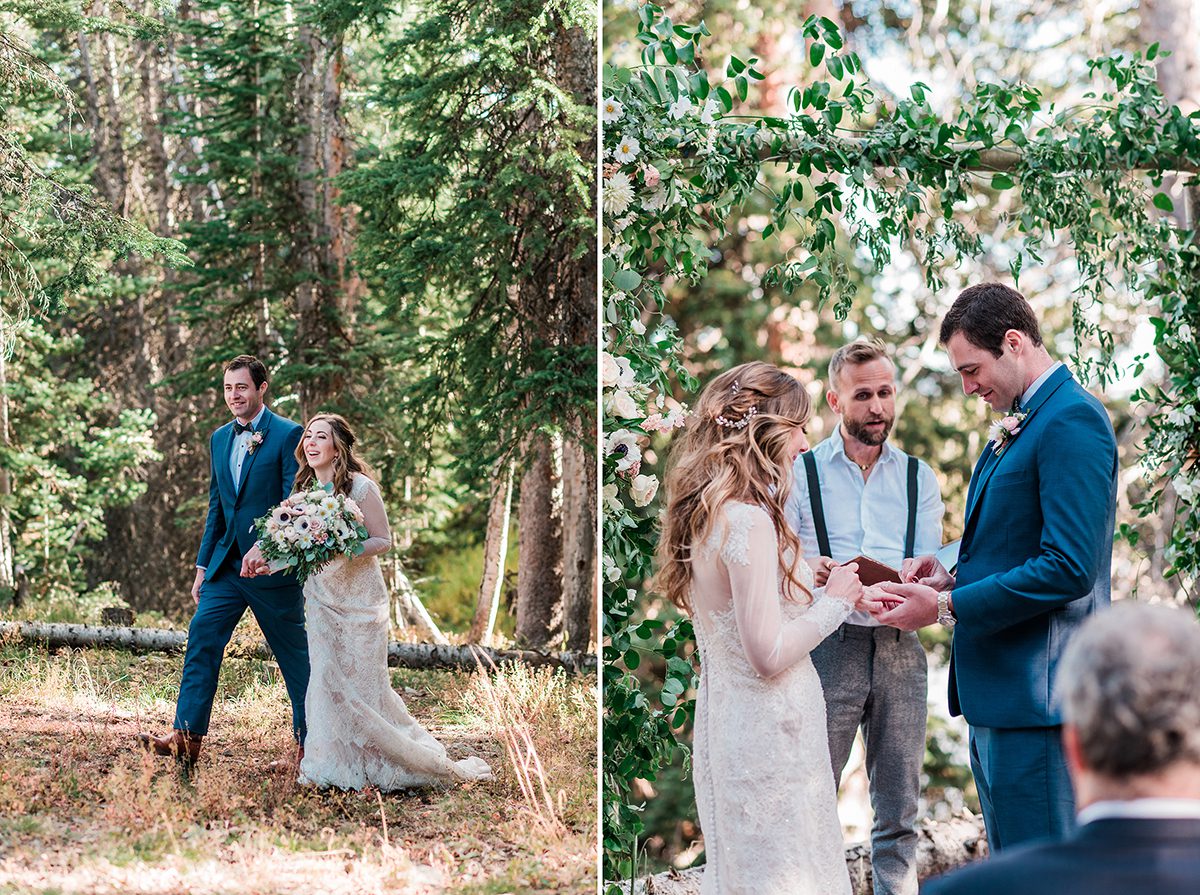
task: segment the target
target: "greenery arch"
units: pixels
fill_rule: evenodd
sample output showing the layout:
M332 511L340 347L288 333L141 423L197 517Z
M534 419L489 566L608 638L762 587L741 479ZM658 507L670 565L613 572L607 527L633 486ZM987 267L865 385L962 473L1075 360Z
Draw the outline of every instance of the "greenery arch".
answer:
M672 378L690 392L698 386L680 362L681 341L665 316L665 283L704 278L712 255L702 233L720 224L756 190L770 190L760 175L769 167L784 170L786 187L770 191L773 211L763 237L787 233L793 249L763 279L787 292L811 283L842 319L854 301L854 283L834 242L840 225L880 270L899 242L915 241L926 260L978 256L986 250L981 238L954 218L981 180L995 190L1020 190L1020 207L1009 223L1021 237L1021 250L1008 265L1015 281L1044 245L1064 237L1073 247L1078 276L1072 299L1076 362L1082 372L1107 385L1114 371L1112 334L1094 312L1117 282L1153 317L1156 351L1168 373L1162 385L1138 390L1133 400L1157 407L1139 456L1150 490L1136 511L1153 514L1169 492L1185 507L1200 507L1200 349L1195 333L1200 324L1200 119L1166 103L1155 81L1156 44L1141 54L1093 60L1088 66L1108 87L1085 105L1055 110L1036 89L1017 83L984 83L952 119L934 115L920 83L890 109L878 102L832 20L810 16L802 25L815 80L789 93L789 117L731 116L735 96L744 101L761 74L754 59L729 58L723 81L714 84L699 63L706 26L674 23L655 5L638 8L642 65L632 68L605 67L602 106L605 159L603 175L605 328L602 380L604 395L604 757L602 806L606 880L630 876L635 863L640 822L630 798L633 778L654 779L677 745L673 732L693 714L694 666L677 652L693 636L690 623L637 618L638 586L648 575L657 526L645 513L659 482L642 452L650 435L681 425L687 411L668 399ZM1200 567L1200 512L1179 512L1168 546L1169 574L1193 579ZM632 672L648 657L666 665L660 692L647 692ZM1169 173L1183 174L1187 208L1176 218L1173 200L1158 188ZM925 263L928 287L939 288L935 264Z

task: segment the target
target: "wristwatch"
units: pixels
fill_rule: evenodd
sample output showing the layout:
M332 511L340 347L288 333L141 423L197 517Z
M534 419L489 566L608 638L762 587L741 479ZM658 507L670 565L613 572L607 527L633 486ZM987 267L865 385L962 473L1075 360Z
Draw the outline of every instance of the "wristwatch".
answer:
M953 614L950 607L950 599L951 591L946 590L938 593L937 598L938 611L937 618L938 623L947 628L951 628L955 625L957 620Z

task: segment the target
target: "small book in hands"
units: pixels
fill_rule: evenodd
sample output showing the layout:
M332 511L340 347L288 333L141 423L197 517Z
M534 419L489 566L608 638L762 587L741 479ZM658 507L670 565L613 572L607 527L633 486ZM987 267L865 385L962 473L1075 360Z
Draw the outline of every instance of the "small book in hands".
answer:
M857 563L859 579L864 586L871 586L886 582L902 583L900 573L891 567L878 561L865 556L860 555L842 564Z

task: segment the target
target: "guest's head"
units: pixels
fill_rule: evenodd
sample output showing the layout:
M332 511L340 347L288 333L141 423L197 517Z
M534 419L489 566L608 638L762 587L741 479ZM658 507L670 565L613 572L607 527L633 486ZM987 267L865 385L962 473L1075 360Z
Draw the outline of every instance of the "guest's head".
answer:
M882 342L877 340L857 340L841 347L834 354L829 363L829 388L826 394L826 399L831 409L839 415L843 434L869 446L879 446L885 442L895 421L895 368Z
M1178 609L1127 602L1090 618L1070 641L1056 672L1055 692L1062 708L1064 749L1075 787L1078 808L1102 800L1153 797L1200 798L1200 625L1191 613Z
M248 355L240 355L227 362L223 369L223 391L226 404L235 417L246 422L253 420L263 405L268 387L268 376L264 364L255 357Z
M1000 283L987 283L970 287L960 293L941 323L939 341L946 347L952 365L961 377L964 391L967 395L977 394L996 411L1006 412L1050 363L1033 309L1021 293Z
M795 565L784 560L787 547L800 557L800 545L782 513L791 487L791 468L796 457L808 448L804 428L810 418L810 400L804 387L796 379L769 363L753 362L736 367L714 378L704 389L686 425L671 447L670 465L665 482L666 506L662 537L659 544L659 567L655 586L680 607L688 608L687 596L691 582L691 545L701 545L708 537L722 505L733 500L761 506L772 516L779 539L779 557L786 572L784 592L789 598L811 597L796 576Z
M300 490L311 485L321 472L321 477L333 482L335 491L342 494L349 494L355 472L369 474L368 466L355 453L356 436L348 422L341 415L330 413L319 413L308 419L302 439L295 452L298 466L294 490Z

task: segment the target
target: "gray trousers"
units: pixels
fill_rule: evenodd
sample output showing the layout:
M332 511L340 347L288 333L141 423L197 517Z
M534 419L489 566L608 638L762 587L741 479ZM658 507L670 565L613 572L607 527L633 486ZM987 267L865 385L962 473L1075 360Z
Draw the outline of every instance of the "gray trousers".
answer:
M827 708L829 749L836 786L839 782L858 728L862 727L874 820L872 831L872 874L875 895L917 895L916 832L921 773L925 751L928 668L925 653L915 633L891 628L843 624L812 651L811 657L822 683Z

